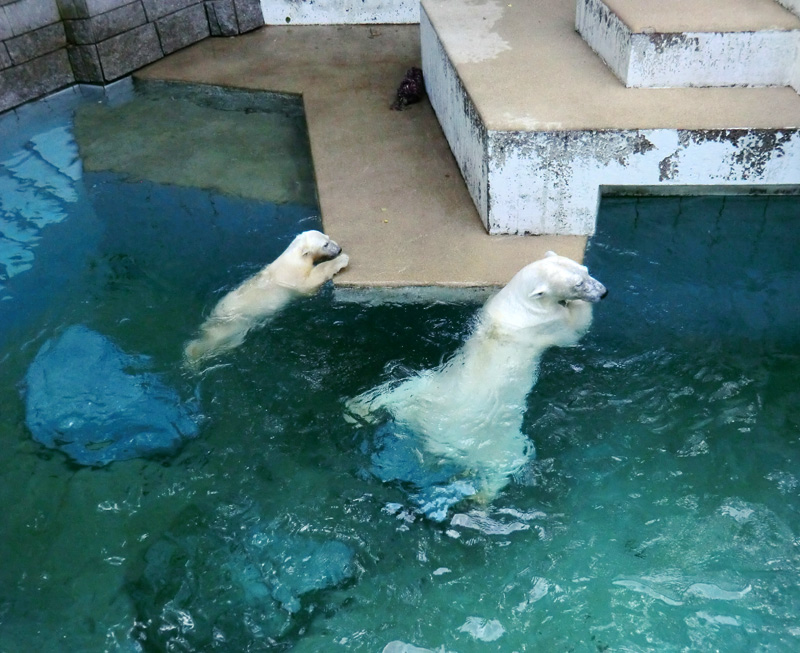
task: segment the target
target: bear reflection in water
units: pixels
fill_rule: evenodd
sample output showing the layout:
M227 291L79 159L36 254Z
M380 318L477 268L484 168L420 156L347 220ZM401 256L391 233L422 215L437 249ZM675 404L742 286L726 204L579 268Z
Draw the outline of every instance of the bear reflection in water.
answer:
M606 296L606 287L590 276L586 267L549 251L545 257L521 269L504 288L488 300L481 311L474 332L447 363L402 381L383 384L347 402L347 420L355 423L384 424L376 433L373 472L383 480L407 481L421 490L414 498L424 514L442 520L448 507L469 496L490 502L534 455L534 445L521 431L526 397L536 381L542 352L551 347L575 345L588 329L592 319L592 305Z

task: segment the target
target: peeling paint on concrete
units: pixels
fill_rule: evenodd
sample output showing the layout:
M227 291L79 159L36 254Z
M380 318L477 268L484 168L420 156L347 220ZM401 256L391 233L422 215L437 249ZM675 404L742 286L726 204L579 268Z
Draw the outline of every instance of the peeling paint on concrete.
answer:
M680 140L682 146L687 147L693 144L701 145L705 143L729 143L734 150L731 160L734 166L728 179L740 178L744 180L756 179L763 175L771 162L787 155L785 147L790 146L798 130L755 130L732 129L728 130L699 130L681 133Z
M693 35L681 33L654 33L644 33L645 38L651 43L653 48L656 53L661 54L667 52L676 47L687 49L692 49L697 53L700 49L700 41L698 37Z
M800 43L800 31L794 30L779 31L771 30L762 32L658 34L633 34L631 40L630 60L626 78L628 87L704 87L789 85L792 56Z
M659 182L672 181L678 173L677 153L672 153L659 162Z
M629 27L600 0L578 0L576 12L576 29L587 43L598 55L622 82L627 85L627 78L630 62L631 43L632 33Z
M772 190L800 192L800 131L795 124L792 128L754 129L563 129L559 124L542 124L532 118L525 130L488 130L441 41L450 44L432 26L423 9L421 28L423 62L432 104L487 230L494 234L535 234L590 235L594 232L597 210L603 188L645 189L653 193L707 192L768 192ZM661 47L662 55L680 47L693 56L703 56L703 35L675 38L639 33L653 51ZM602 0L579 0L577 23L581 23L581 11L599 18L595 23L610 33L624 34L626 28L618 18L608 13ZM607 54L610 60L625 60L619 51Z
M489 181L491 192L487 221L493 233L529 233L590 234L594 231L596 211L602 186L624 187L643 186L653 188L686 186L745 187L756 189L792 186L800 189L800 130L666 130L490 133Z
M638 32L632 30L601 0L578 0L576 28L583 38L626 86L649 88L755 86L800 86L800 29L774 29L757 31L672 33L651 30Z
M472 198L487 229L488 201L487 153L485 149L486 131L483 121L452 64L423 7L420 14L420 36L423 67L429 99L458 164Z

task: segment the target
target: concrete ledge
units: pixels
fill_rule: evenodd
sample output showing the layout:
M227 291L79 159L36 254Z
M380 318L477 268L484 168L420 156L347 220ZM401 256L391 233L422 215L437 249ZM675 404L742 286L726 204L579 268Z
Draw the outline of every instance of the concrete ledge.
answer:
M261 0L264 24L271 25L380 24L394 24L417 23L419 19L419 0L316 0L312 2L297 2L297 0Z
M702 187L762 191L800 186L800 97L791 88L671 89L663 90L625 89L574 31L574 4L565 0L540 0L535 3L509 4L463 0L423 0L420 28L423 63L429 97L485 227L491 234L592 234L602 187L646 187L671 193Z
M796 15L800 16L800 0L777 0L781 5L785 7L791 11Z
M486 234L432 108L426 100L403 111L389 110L399 83L410 66L419 66L420 43L418 26L372 26L340 26L268 27L234 39L207 40L176 53L137 73L138 79L183 81L301 94L307 121L324 228L350 255L350 266L335 278L336 287L362 287L445 286L459 288L505 284L524 265L543 256L548 249L581 260L587 239L579 236L529 238ZM395 290L387 295L393 302L410 294ZM418 297L425 291L415 290L409 296Z
M770 0L734 0L734 4L745 5L737 16L736 7L726 7L724 12L715 0L705 0L681 12L669 5L676 16L653 10L652 3L633 3L628 0L577 0L576 29L626 86L646 88L749 86L791 86L800 42L800 19Z

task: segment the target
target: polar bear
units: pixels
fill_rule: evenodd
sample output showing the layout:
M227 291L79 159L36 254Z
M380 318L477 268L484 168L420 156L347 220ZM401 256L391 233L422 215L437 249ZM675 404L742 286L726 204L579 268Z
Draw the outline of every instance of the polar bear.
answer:
M195 367L200 361L210 358L240 345L250 329L264 324L290 301L299 296L313 294L327 281L348 265L349 259L338 244L319 231L309 230L299 234L279 257L221 299L201 326L199 337L189 342L184 349L185 360L190 367Z
M545 257L526 266L483 306L472 334L450 360L437 368L420 373L399 383L385 383L349 401L345 418L352 422L379 423L382 415L393 418L393 431L400 439L415 438L417 455L432 469L445 467L459 470L460 487L468 478L470 490L459 497L474 495L486 501L491 500L534 455L534 445L521 431L526 397L537 379L540 357L548 347L574 345L588 329L592 319L592 305L606 296L606 287L590 276L586 266L548 251Z

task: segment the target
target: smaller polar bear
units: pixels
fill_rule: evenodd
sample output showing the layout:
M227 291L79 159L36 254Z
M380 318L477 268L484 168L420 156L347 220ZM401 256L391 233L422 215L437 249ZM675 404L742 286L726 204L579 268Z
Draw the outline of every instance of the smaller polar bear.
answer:
M220 300L200 328L200 336L186 344L184 353L187 364L194 368L201 360L210 358L240 345L251 328L262 325L294 298L315 293L323 284L348 265L349 259L338 244L319 231L311 230L300 233L280 256Z
M383 411L393 418L398 436L405 439L409 433L418 440L420 448L434 464L458 469L479 498L490 501L533 456L534 446L521 430L527 395L537 379L540 358L548 347L574 345L589 328L592 318L592 305L607 295L606 287L589 275L587 267L549 251L545 257L521 269L505 287L487 301L479 315L475 330L453 357L438 368L423 372L399 383L385 383L349 401L347 420L377 424Z

